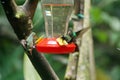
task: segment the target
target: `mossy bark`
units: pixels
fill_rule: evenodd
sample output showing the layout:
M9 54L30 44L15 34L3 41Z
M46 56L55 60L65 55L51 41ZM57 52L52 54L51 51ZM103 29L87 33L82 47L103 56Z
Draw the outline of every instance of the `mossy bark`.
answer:
M80 50L79 54L79 58L77 70L77 76L76 80L95 80L95 71L94 62L93 47L92 32L91 28L90 30L89 30L85 33L84 34L82 37L81 42L82 40L81 45L79 48ZM83 28L89 27L90 25L90 15L89 17L90 13L90 0L84 0L84 17L85 15L83 23Z
M92 32L91 28L88 29L90 30L88 30L83 34L81 34L83 35L79 37L78 36L77 43L79 47L79 51L72 54L70 54L69 60L66 72L65 79L66 80L96 80L95 69L94 61L93 48ZM75 27L80 28L81 28L81 25L83 29L84 28L90 27L90 0L82 0L84 7L81 8L83 8L82 11L80 11L81 14L83 11L84 17L84 19L82 21L78 22L75 23ZM80 4L79 6L81 6Z

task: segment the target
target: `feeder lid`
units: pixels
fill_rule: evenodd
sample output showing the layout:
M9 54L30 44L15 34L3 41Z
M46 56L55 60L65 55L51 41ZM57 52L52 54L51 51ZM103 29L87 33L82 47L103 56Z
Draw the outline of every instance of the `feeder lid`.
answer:
M73 43L68 44L63 46L61 46L57 43L56 38L45 38L41 40L36 44L36 48L38 52L46 53L50 54L48 53L59 54L68 54L75 51L75 49L76 45Z

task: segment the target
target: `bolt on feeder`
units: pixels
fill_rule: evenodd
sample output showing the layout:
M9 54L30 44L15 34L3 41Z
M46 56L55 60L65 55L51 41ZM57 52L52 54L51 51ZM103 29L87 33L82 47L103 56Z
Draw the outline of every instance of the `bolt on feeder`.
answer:
M45 23L45 29L46 35L47 37L39 41L36 45L36 47L39 52L48 53L64 54L71 53L69 52L74 52L75 48L76 47L74 43L70 43L66 45L60 46L62 45L59 45L57 41L55 40L59 37L63 35L66 35L68 31L68 23L70 19L71 14L74 6L74 0L41 0L41 4L44 17Z

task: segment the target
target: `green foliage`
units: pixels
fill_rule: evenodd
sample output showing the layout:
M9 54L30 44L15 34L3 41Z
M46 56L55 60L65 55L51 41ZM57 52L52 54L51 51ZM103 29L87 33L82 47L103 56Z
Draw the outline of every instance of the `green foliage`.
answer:
M41 6L40 2L39 2L33 19L33 26L34 24L33 32L34 30L37 34L38 35L40 36L41 35L44 33L45 33L44 23L44 19L43 18Z
M103 80L103 78L107 80L111 79L112 80L120 80L120 75L119 77L120 71L120 63L119 65L120 57L120 9L120 0L92 0L91 17L91 24L93 33L94 45L95 59L97 70L98 76L100 73L99 79L97 80ZM23 49L16 43L10 39L8 38L10 37L1 36L1 34L6 33L12 33L8 35L12 35L14 34L8 21L4 13L4 11L2 8L1 3L0 6L0 80L23 80L23 67L22 69L23 63ZM68 55L45 55L48 60L60 78L62 80L65 72L67 61ZM39 37L42 34L44 34L44 21L40 4L40 2L37 7L36 12L33 19L33 24L34 26L33 31L35 31ZM24 72L33 73L29 75L31 75L36 76L36 72L34 72L34 69L28 67L30 66L26 65L26 69L25 67ZM23 4L25 0L16 0L17 4L21 5L22 4ZM25 79L27 80L26 78L30 76L25 74ZM24 63L29 64L26 59ZM69 25L72 26L72 24Z
M91 21L93 29L93 34L94 44L95 58L97 70L98 68L101 69L96 71L101 73L98 73L98 75L104 74L103 78L105 77L109 77L105 79L101 79L100 76L96 79L101 80L120 80L119 74L120 74L119 72L120 66L119 62L120 58L120 49L119 51L120 45L120 16L117 14L120 14L119 7L120 9L120 1L118 0L94 0L94 4L91 10Z
M96 69L97 76L96 74L96 76L97 80L111 80L109 76L102 70L100 69Z
M96 7L92 7L91 12L91 21L93 24L97 24L102 22L102 18L101 15L102 17L101 13L102 13L101 9Z
M97 40L102 43L107 43L108 39L108 35L107 31L105 32L106 31L96 29L95 31L94 29L94 35Z
M111 72L112 80L120 80L120 75L119 77L120 71L120 67L119 66L115 66L115 68L114 66Z
M15 0L18 5L20 5L24 4L25 0Z
M23 71L21 70L22 68L22 58L21 53L23 53L23 51L21 47L17 45L12 45L15 44L9 41L4 39L0 39L0 80L22 80L23 78L23 73L22 75Z

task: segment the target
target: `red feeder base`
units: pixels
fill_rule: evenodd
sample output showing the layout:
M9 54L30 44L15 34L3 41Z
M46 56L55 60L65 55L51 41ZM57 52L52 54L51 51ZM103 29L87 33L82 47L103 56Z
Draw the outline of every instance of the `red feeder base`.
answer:
M50 54L48 53L61 54L68 54L75 51L75 49L76 45L73 43L71 43L67 45L61 46L57 43L56 38L45 38L43 39L36 44L36 48L38 52L46 53Z

